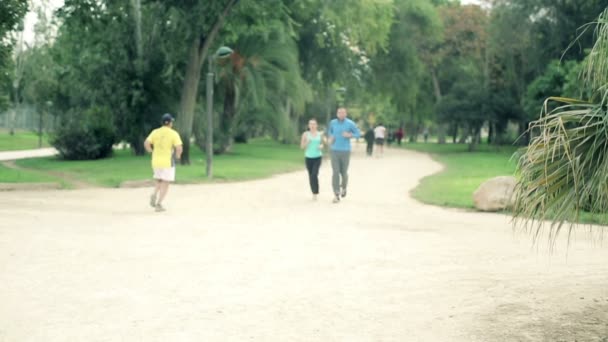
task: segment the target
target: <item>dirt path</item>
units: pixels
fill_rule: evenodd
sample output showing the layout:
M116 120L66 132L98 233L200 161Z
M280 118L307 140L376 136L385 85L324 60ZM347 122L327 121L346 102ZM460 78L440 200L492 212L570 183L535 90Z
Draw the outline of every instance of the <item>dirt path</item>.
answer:
M166 213L154 213L147 205L148 189L95 189L9 193L0 193L0 341L402 341L604 341L608 336L608 248L591 242L586 232L575 237L566 255L565 240L560 240L551 256L544 245L533 249L528 234L514 233L506 216L448 210L419 204L406 195L419 179L441 168L426 155L391 150L381 159L367 159L359 151L351 163L351 184L348 197L340 204L331 204L329 162L321 168L322 199L311 202L304 171L247 183L176 186L170 190Z
M42 148L38 149L29 150L7 151L0 151L0 161L14 160L19 159L31 158L36 157L43 157L56 155L58 153L56 149L52 148Z

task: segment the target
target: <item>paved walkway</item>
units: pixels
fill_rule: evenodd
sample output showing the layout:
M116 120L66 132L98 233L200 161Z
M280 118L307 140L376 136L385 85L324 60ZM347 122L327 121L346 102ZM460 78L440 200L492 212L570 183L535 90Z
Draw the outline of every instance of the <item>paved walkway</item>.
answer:
M42 148L40 149L27 150L13 151L0 151L0 161L8 161L13 160L30 158L37 157L43 157L56 155L59 152L54 148Z
M0 193L0 341L307 341L467 341L601 341L608 333L608 249L590 238L586 230L574 235L568 249L564 233L551 254L544 243L535 249L528 233L513 230L507 216L444 209L420 204L407 196L421 178L440 170L440 166L425 155L412 152L388 150L384 158L365 158L359 150L351 163L351 181L348 197L338 204L331 204L329 162L323 162L321 173L322 195L318 202L311 201L304 171L252 182L171 187L166 204L168 212L156 213L147 204L149 189L96 189Z

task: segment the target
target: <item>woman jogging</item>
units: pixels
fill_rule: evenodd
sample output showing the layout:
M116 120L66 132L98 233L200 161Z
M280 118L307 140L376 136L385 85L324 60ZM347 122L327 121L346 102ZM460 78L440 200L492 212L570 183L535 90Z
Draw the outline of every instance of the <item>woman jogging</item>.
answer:
M317 130L318 125L316 119L309 119L308 126L309 130L303 133L301 139L301 148L305 150L305 162L309 177L310 186L313 196L313 200L316 200L319 192L319 186L318 175L321 164L322 156L322 151L324 139L321 133Z

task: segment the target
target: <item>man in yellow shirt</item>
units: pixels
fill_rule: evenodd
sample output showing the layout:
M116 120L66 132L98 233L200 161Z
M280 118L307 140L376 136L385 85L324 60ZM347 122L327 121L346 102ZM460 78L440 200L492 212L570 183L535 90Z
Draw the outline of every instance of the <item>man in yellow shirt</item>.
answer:
M175 167L176 159L181 159L182 149L182 142L178 133L172 128L174 119L171 114L166 113L161 117L162 125L160 128L154 129L146 139L144 143L145 149L152 154L152 159L153 177L156 181L155 189L150 198L150 204L158 212L165 210L161 203L168 192L169 183L175 181Z

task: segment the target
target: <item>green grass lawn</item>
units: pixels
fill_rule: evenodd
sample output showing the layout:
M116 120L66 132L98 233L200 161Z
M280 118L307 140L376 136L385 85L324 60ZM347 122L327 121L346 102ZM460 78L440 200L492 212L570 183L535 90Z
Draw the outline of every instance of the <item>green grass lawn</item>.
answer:
M38 148L38 137L37 133L26 131L17 131L14 135L10 135L7 130L0 130L0 151L6 151L23 150L34 149ZM48 137L43 134L42 147L49 147L48 141Z
M53 182L59 182L58 179L49 175L41 174L25 170L17 170L6 167L0 164L0 183L30 183Z
M247 144L236 144L231 153L214 157L213 172L215 180L236 181L266 177L277 173L291 171L303 168L303 152L294 145L285 145L267 140L255 140ZM113 187L119 186L122 181L151 179L152 174L149 155L145 156L134 156L130 150L117 150L111 158L89 161L66 161L53 157L28 159L17 161L17 165L22 167L45 171L61 172L67 177L102 186ZM190 157L192 164L188 166L177 165L176 183L192 183L208 181L205 175L205 156L197 147L192 146Z
M517 147L507 146L498 148L493 146L483 145L479 146L479 151L473 152L467 152L467 144L447 144L441 145L433 143L404 144L406 148L422 152L431 153L436 160L445 166L444 170L437 174L424 178L419 185L412 192L413 197L425 203L443 206L463 208L474 208L472 194L484 181L497 176L515 174L516 160L511 158Z
M484 181L497 176L508 175L514 175L516 167L516 159L512 156L518 149L512 146L502 146L498 148L493 146L481 145L477 152L467 152L467 144L447 144L441 145L434 143L417 143L415 144L404 144L405 148L428 153L436 160L444 165L445 169L439 173L424 178L421 182L412 192L413 197L424 203L448 207L474 209L472 194ZM608 225L608 214L594 214L586 212L581 212L578 222L583 223Z

